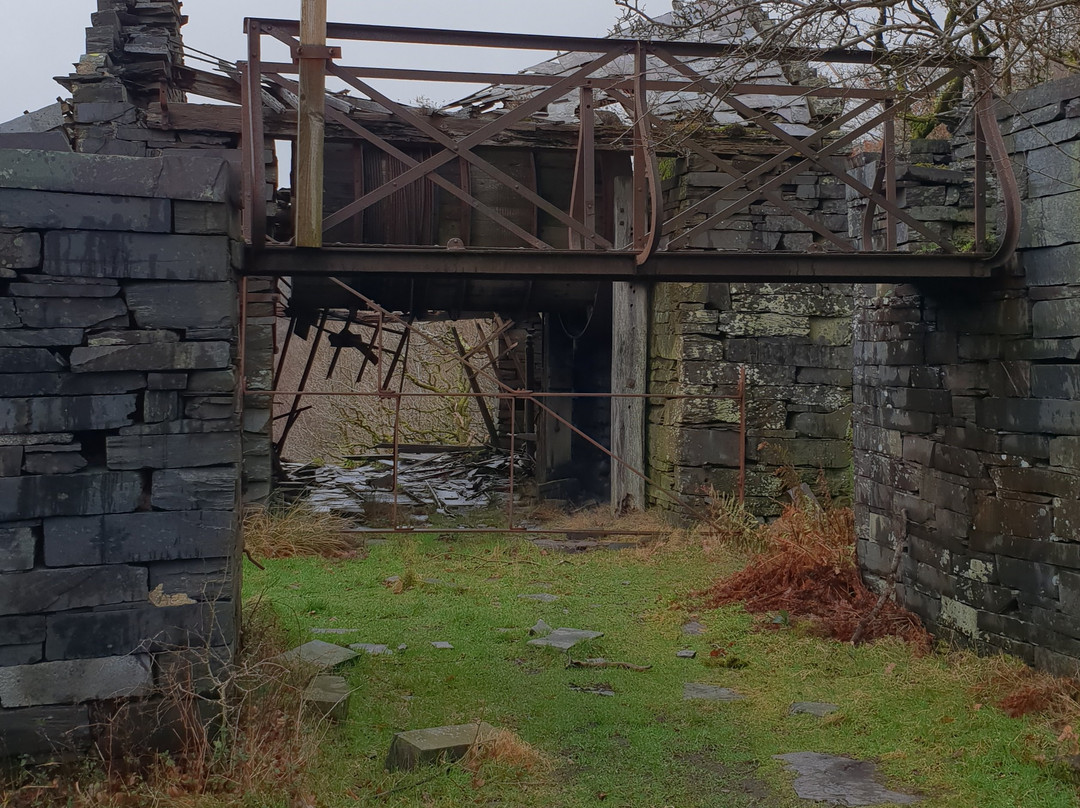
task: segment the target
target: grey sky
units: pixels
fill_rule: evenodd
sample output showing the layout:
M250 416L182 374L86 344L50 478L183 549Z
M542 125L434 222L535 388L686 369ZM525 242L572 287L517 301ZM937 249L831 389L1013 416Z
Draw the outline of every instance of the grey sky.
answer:
M613 0L390 0L329 0L329 17L335 21L439 28L451 28L602 37L618 16ZM0 51L0 69L6 78L0 90L0 123L27 111L44 106L65 92L51 77L68 74L84 49L84 30L97 6L96 0L38 0L37 4L0 0L0 8L5 9L5 46ZM186 44L233 61L242 58L244 51L242 24L244 16L297 18L301 0L184 0L184 10L191 22L185 29ZM485 51L482 64L457 48L423 52L409 51L404 46L374 45L345 53L345 63L458 67L515 70L541 60L543 54ZM423 94L438 102L465 94L458 87L399 86L394 96L407 101ZM648 4L652 14L670 10L670 0L654 0Z

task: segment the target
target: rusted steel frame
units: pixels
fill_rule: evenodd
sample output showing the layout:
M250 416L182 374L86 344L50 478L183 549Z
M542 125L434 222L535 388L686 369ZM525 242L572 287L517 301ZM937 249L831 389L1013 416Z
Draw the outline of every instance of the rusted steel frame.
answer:
M509 529L513 529L514 519L515 474L516 434L516 399L511 399L510 415L511 419L510 428L509 457L510 462L509 467L508 517L507 521Z
M854 245L833 233L822 223L789 204L779 193L767 191L760 195L771 203L779 207L841 249L851 253L857 249ZM680 142L680 146L688 149L714 165L722 171L731 172L733 176L739 173L729 161L720 158L691 139ZM627 98L616 91L608 92L619 100ZM732 186L741 184L734 180L731 184L715 193L721 192ZM653 116L647 113L652 121ZM665 229L662 225L661 230Z
M550 86L559 80L560 76L491 73L487 72L463 72L339 65L339 69L357 78L428 81L454 83L510 84L541 87ZM728 91L742 95L764 93L775 95L800 97L882 99L890 96L888 91L859 88L829 87L815 87L799 85L782 85L735 82ZM646 79L646 90L679 92L692 90L697 81ZM589 81L595 90L621 89L632 90L632 81L625 78L596 78ZM297 71L295 64L284 62L263 62L264 71L285 75L295 75Z
M253 249L258 250L264 245L266 238L265 175L264 153L265 147L262 95L261 38L262 34L258 21L248 20L246 24L248 52L247 61L242 67L242 122L243 174L245 186L244 201L248 211L246 219L246 236Z
M486 215L498 224L537 249L550 250L551 246L537 238L502 215L498 211L477 199L437 173L426 174L427 179L473 208ZM410 168L420 166L419 162L336 109L327 106L326 112L328 117L350 130ZM268 78L280 86L288 88L293 83L275 74L270 74Z
M571 217L579 219L591 230L595 231L595 160L594 103L592 87L580 87L579 92L579 117L580 121L578 147L576 151L572 184L570 213ZM582 249L586 245L577 233L570 229L568 236L569 249Z
M617 536L655 536L666 535L669 531L651 530L622 530L611 528L568 528L560 529L524 528L517 527L513 528L435 528L400 527L396 528L346 528L336 532L350 534L364 534L374 536L385 534L421 534L432 533L456 535L486 535L508 533L519 535L577 535L602 537Z
M238 372L236 400L234 404L234 412L238 414L243 412L247 382L246 363L247 337L247 304L248 276L240 278L239 290L240 300L238 345Z
M986 200L987 182L986 167L987 149L982 116L974 114L974 147L975 151L974 201L974 252L981 252L985 249L987 232L987 209ZM983 74L977 70L974 77L974 89L976 97L976 107L985 97L989 97L990 87L985 81Z
M639 40L614 38L596 38L459 30L339 23L328 23L328 39L481 47L497 49L600 52L612 46L633 50ZM725 43L671 42L664 45L673 53L684 56L720 57L727 56L770 57L781 61L830 62L853 64L888 64L917 57L920 64L929 67L968 65L989 62L987 57L927 57L923 54L901 50L884 51L831 48L823 49L792 47L766 48ZM271 18L254 18L266 33L299 36L299 23L294 20Z
M344 344L336 346L325 377L327 379L331 378L338 362ZM357 308L351 308L340 333L341 334L349 333L351 325L354 321L357 314Z
M689 282L733 280L782 282L801 279L871 282L901 282L910 278L941 277L969 278L989 276L991 268L989 256L972 253L926 253L913 260L910 253L862 252L797 253L768 251L732 251L719 254L714 251L658 251L646 264L637 267L632 251L537 251L518 249L491 249L449 250L438 248L324 248L316 252L272 245L257 258L251 254L245 268L238 270L239 275L311 277L348 276L408 276L412 278L497 278L540 282L557 278L566 282L621 281Z
M882 152L885 171L885 197L893 206L897 208L897 165L895 119L890 116L884 121L883 130L883 147ZM895 214L887 209L885 223L885 250L894 252L897 248L897 220Z
M318 349L326 323L328 312L324 309L321 314L312 340L312 344L298 386L298 391L304 391L316 358ZM289 416L283 428L282 433L275 447L276 453L279 457L284 448L289 434L299 415L297 411L302 397L302 392L298 392L295 396L290 409Z
M275 389L278 386L288 353L297 319L295 316L291 316L285 338L272 379L272 385Z
M634 229L633 238L636 251L635 263L639 266L647 261L655 252L659 244L659 233L663 204L660 187L658 160L652 134L651 118L648 113L648 100L644 84L647 70L647 53L643 43L638 43L635 52L634 85L634 174L633 215ZM651 202L651 211L647 209Z
M873 233L874 217L876 213L877 207L873 200L868 199L862 222L862 250L868 251L873 249ZM878 162L872 187L880 193L884 185L885 173L885 163L882 155Z
M738 393L688 394L644 393L548 392L514 389L502 383L503 388L509 392L499 393L482 392L478 393L430 391L431 390L400 392L404 398L494 398L527 397L531 399L564 398L655 399L662 401L705 400L738 400ZM306 397L384 397L397 394L391 390L310 391L303 390L250 391L249 395L300 395ZM493 380L491 376L480 369L476 369L477 374ZM199 392L192 395L205 395ZM459 357L454 356L456 362Z
M493 447L497 447L499 439L498 431L486 402L477 377L477 371L465 357L466 351L456 326L451 326L451 332L469 384L472 389L483 421Z
M491 342L495 341L514 325L512 320L499 325L489 334L485 336L481 343L470 349L460 357L467 362L473 356L489 347Z
M894 204L844 172L838 172L822 162L822 157L827 156L856 138L881 120L890 121L895 111L909 107L911 99L889 105L879 117L851 132L816 152L806 152L805 147L814 137L835 127L835 123L802 140L790 135L763 115L753 110L733 96L727 95L724 101L748 121L752 121L797 152L806 156L795 167L778 176L786 178L807 162L811 162L868 198L876 197L876 203L942 247L947 253L955 250L943 237L904 212ZM750 195L744 196L738 207L729 206L688 231L671 240L668 249L680 246L697 233L708 229L716 222L760 197L762 191L782 185L773 178ZM661 48L654 48L655 55L687 77L700 75ZM951 70L924 89L931 91L943 85L961 73L957 70ZM702 77L702 86L721 93L724 88Z
M871 130L884 118L896 111L910 105L910 100L894 104L879 116L840 137L818 151L807 151L804 144L811 140L820 139L820 135L834 127L835 122L801 141L763 120L757 122L790 146L789 150L783 154L786 161L788 154L802 154L803 158L793 166L768 180L736 202L724 208L670 242L669 249L679 246L697 233L709 229L717 222L752 203L764 191L778 187L789 178L801 172L805 164L814 163L886 210L892 210L898 217L935 242L942 243L940 234L935 233L870 189L843 172L836 172L821 163L822 159L853 142L867 132ZM742 105L750 119L757 115L733 98L729 98L727 103L734 108ZM951 73L934 82L926 90L931 91L952 79ZM763 166L773 162L775 157L743 176L744 178L759 175ZM951 250L946 241L943 246L947 252Z
M664 227L664 233L671 232L700 212L705 211L729 188L742 186L784 164L788 159L799 156L807 147L815 145L824 139L827 135L854 120L877 105L876 101L868 100L844 115L826 125L805 139L803 149L788 148L770 158L761 164L737 177L723 189L710 194L681 213L667 220Z
M738 496L740 505L745 502L746 452L747 428L746 385L746 369L744 365L740 365L739 370L738 395L740 424L739 433L739 459Z
M405 375L407 371L407 353L410 334L410 329L405 329L401 334L399 340L398 345L393 354L387 371L380 385L380 390L385 390L389 389L390 383L398 363L405 354L406 357L405 363L402 367L402 376L399 386L399 392L404 383Z
M902 221L939 245L946 252L952 252L956 250L942 234L927 227L897 206L894 201L883 197L864 184L856 180L844 171L835 171L822 161L820 153L812 153L806 156L809 161L866 197L876 196L876 202L890 215ZM799 139L792 136L735 98L728 98L727 103L748 120L755 120L756 124L790 146L798 147L800 143ZM882 117L887 127L894 116L887 110ZM886 160L886 192L889 193L889 161ZM901 106L906 108L912 102L908 100L894 105L890 109ZM893 161L893 180L892 185L895 192L895 161ZM828 152L836 151L835 146L830 146Z
M1010 157L995 116L990 91L991 83L988 75L984 75L980 83L986 90L976 99L975 114L981 120L983 133L1001 190L1004 213L1004 231L1000 236L1000 244L987 262L988 267L995 268L1004 265L1013 256L1019 243L1020 235L1021 211L1020 193Z
M712 524L707 514L703 514L681 498L665 489L652 479L601 444L527 391L518 391L511 388L495 376L483 373L486 378L507 394L532 398L536 406L577 435L648 484L653 486L668 499L682 508L689 514L703 521ZM334 283L363 301L372 309L395 321L405 324L401 318L381 306L375 301L336 278L330 278ZM429 345L459 361L459 357L438 341L420 331L416 331Z
M399 493L398 488L398 472L400 452L400 414L402 399L402 393L394 393L395 405L393 431L393 446L392 487L393 493L392 522L397 528L398 522Z
M328 71L384 106L397 116L445 147L444 151L425 161L420 166L436 161L435 169L457 156L464 159L497 181L579 233L584 238L606 248L612 247L605 239L564 212L471 150L478 142L467 143L475 140L478 133L457 141L402 105L398 104L362 81L340 75L335 66L331 65ZM355 206L361 209L372 203L371 198L383 192L378 189L359 199L324 220L324 229L336 223L343 212ZM392 182L392 192L419 179L428 171L420 172L418 167L407 171ZM500 132L524 116L519 114L530 102L526 102L500 117L497 123L502 123L505 118L512 119L497 128ZM602 59L590 66L582 69L590 72L604 65ZM416 176L405 179L411 172L417 172ZM608 62L615 54L609 54Z
M577 86L591 74L616 58L621 52L617 49L605 48L602 56L564 78L547 90L535 96L459 141L453 141L438 130L437 141L449 146L443 151L414 166L395 179L397 186L383 185L330 217L323 226L332 226L338 222L336 217L347 213L346 218L354 213L353 208L362 209L435 170L456 156L465 156L469 149L479 145L541 109ZM350 85L383 104L387 109L413 126L422 123L421 131L433 128L404 108L362 82L340 73L331 65L331 72ZM291 46L293 39L274 35ZM345 120L352 120L342 114Z

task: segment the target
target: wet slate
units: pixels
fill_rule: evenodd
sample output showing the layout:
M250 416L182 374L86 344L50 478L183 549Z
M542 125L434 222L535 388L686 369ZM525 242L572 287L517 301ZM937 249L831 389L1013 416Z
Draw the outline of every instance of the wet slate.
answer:
M913 804L920 801L919 797L888 790L875 781L876 766L870 762L812 752L801 752L774 756L794 769L798 775L793 784L796 794L799 798L855 808L861 806L888 804Z
M602 632L559 627L545 637L540 637L529 641L528 644L534 646L551 647L561 650L568 650L580 643L604 636Z

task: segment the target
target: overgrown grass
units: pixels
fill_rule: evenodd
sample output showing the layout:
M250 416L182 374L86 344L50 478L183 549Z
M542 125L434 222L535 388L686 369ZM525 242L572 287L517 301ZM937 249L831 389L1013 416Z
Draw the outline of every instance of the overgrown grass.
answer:
M432 534L392 538L361 560L282 559L245 571L247 596L272 604L297 642L309 639L312 626L356 629L354 634L319 638L408 646L392 656L361 657L343 669L356 690L350 720L332 731L319 763L307 771L320 806L596 805L645 806L799 806L775 753L818 751L876 760L889 786L921 793L928 808L1064 808L1077 806L1076 790L1058 756L1070 745L1061 728L1039 718L1011 718L972 688L1000 674L1002 662L960 653L913 654L901 641L885 639L859 648L814 636L801 625L747 615L739 605L693 612L687 594L740 567L745 558L689 540L667 541L662 551L561 556L517 540L473 537L451 540ZM384 758L396 731L481 720L512 731L552 763L530 771L495 761L391 774L383 771ZM527 628L541 618L551 625L600 630L606 634L573 655L653 665L647 673L615 669L566 669L566 654L527 645ZM748 698L732 704L682 700L682 685L689 680L734 687ZM827 719L787 715L792 701L834 701L841 709ZM715 647L750 663L743 670L709 666ZM691 618L707 626L702 636L683 636L681 626ZM571 688L605 684L616 694L609 698ZM518 597L539 591L560 596L550 605ZM408 574L413 584L396 592L383 580ZM674 653L685 646L697 650L697 660L677 659ZM454 650L436 650L430 642L450 641Z

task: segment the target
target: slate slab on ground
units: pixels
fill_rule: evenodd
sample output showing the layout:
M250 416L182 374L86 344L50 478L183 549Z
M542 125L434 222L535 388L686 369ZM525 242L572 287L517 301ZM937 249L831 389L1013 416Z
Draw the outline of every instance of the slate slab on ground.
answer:
M794 702L789 711L789 715L808 714L819 717L823 717L837 711L840 708L835 704L819 702Z
M460 759L474 743L490 738L496 731L492 726L484 722L422 729L398 733L394 736L384 767L389 771L408 770L425 763L448 762Z
M305 703L322 715L338 722L345 721L348 716L351 694L351 690L344 677L333 675L321 675L314 678L304 692L303 697Z
M919 802L920 797L895 792L885 788L875 781L876 766L870 762L812 752L800 752L774 756L794 769L798 775L793 784L796 795L800 798L853 808L891 804L907 805Z
M275 661L285 664L309 664L323 669L331 668L357 657L356 652L338 645L318 640L312 640L297 647L283 653L275 657Z
M527 641L530 646L551 647L561 650L568 650L582 642L598 638L603 636L602 632L561 627L556 629L546 636Z

